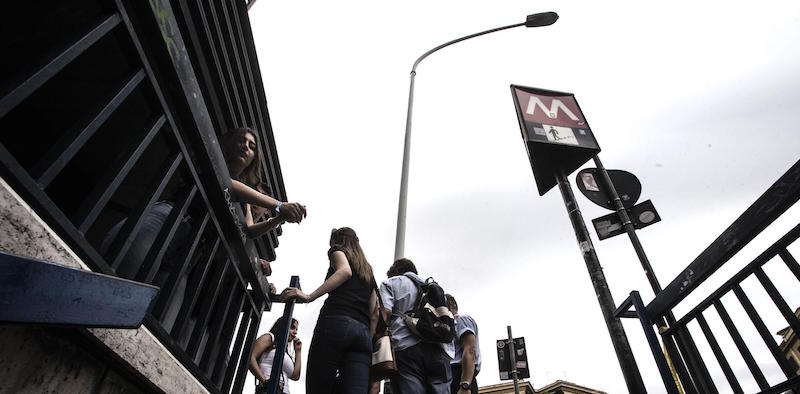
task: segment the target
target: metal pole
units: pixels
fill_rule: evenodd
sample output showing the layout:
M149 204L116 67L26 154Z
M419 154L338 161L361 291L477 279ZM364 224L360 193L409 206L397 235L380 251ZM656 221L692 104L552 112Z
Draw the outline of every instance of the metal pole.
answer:
M614 317L616 306L606 280L590 238L581 213L571 187L563 171L558 171L556 177L562 196L586 265L606 324L629 392L634 393L646 393L646 389L634 358L621 321Z
M600 176L602 185L608 193L610 197L622 224L627 233L648 280L655 295L658 295L662 290L637 235L635 229L621 200L605 168L598 155L594 157L594 162L598 169ZM654 319L654 323L660 327L667 328L675 325L676 321L673 312L670 310L665 313L664 317L658 319ZM669 354L665 352L665 357L670 358Z
M267 393L272 394L278 394L279 384L284 358L285 350L287 346L288 336L292 321L293 310L295 303L295 299L286 302L283 315L283 326L281 327L275 340L275 347L276 351L267 387ZM299 280L299 276L292 276L290 280L290 287L300 288Z
M511 373L513 378L514 388L514 393L519 394L518 377L518 371L516 367L516 360L514 344L511 328L510 324L507 328L509 341L509 347L511 367Z
M638 291L631 291L630 296L635 311L644 331L646 338L660 373L666 389L669 394L679 394L673 375L674 371L670 369L668 358L662 350L657 336L654 331L650 320L647 315L645 307Z
M605 168L600 160L599 155L594 157L594 161L601 176L601 181L610 197L623 226L627 233L653 291L656 295L660 293L662 289L658 281L653 272L652 268L635 231L635 229L621 200Z
M410 75L410 84L407 113L401 178L396 234L395 253L395 260L404 257L404 250L408 185L408 178L410 155L412 114L414 90L414 84L416 73L416 68L422 60L431 54L443 48L462 41L479 36L495 32L525 25L525 22L487 30L455 39L440 45L426 52L422 55L414 62Z
M411 141L411 129L412 113L414 93L414 86L416 71L412 70L410 77L410 82L408 102L402 167L397 223L395 250L395 256L394 260L404 257L404 249L406 222L407 194L408 186L408 177Z

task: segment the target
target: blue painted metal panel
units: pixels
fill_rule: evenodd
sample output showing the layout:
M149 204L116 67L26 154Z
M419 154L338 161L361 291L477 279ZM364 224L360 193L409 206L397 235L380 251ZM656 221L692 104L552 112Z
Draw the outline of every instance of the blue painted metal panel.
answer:
M8 254L0 252L0 321L10 323L57 325L116 328L135 328L140 326L158 291L157 287L107 275L68 267L52 263Z

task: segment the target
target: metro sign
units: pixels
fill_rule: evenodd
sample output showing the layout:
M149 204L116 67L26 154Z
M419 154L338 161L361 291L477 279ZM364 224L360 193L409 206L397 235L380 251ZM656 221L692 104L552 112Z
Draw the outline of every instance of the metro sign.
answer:
M553 98L549 108L543 103L541 98L533 95L529 95L527 110L525 111L527 115L535 116L537 107L541 109L549 119L558 119L558 115L559 111L563 111L567 117L568 117L574 122L580 123L581 121L561 100Z
M599 153L600 149L573 95L566 93L515 85L511 85L512 94L515 104L522 134L540 194L541 196L557 184L555 176L560 170L566 175L573 172L590 159Z

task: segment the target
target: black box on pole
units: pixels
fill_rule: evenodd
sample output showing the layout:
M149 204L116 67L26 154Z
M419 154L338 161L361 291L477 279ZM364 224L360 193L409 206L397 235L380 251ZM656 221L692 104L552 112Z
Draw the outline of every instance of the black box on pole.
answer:
M508 339L499 339L497 342L497 348L499 372L501 380L508 380L513 379L511 372L512 371L509 341ZM526 352L524 337L520 337L518 338L514 338L514 345L516 366L518 373L518 379L530 378L530 370L527 359L527 350Z

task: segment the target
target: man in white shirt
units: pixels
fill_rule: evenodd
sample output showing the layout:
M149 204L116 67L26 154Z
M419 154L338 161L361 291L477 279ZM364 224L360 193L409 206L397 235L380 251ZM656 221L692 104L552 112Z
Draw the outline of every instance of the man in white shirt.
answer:
M412 333L404 321L397 313L405 313L413 309L419 293L417 283L423 283L424 279L418 275L415 265L409 259L399 259L393 263L387 273L388 279L380 285L380 295L385 308L383 312L390 320L390 329L392 334L398 372L391 380L391 389L393 393L404 394L449 394L451 378L450 362L451 358L445 351L442 344L423 342L420 337Z
M478 328L476 323L472 317L458 312L458 305L454 297L449 294L445 294L449 307L455 318L455 334L452 345L455 350L455 355L451 362L452 375L451 394L478 394L478 388L476 377L480 369L481 363L481 356L478 344Z

